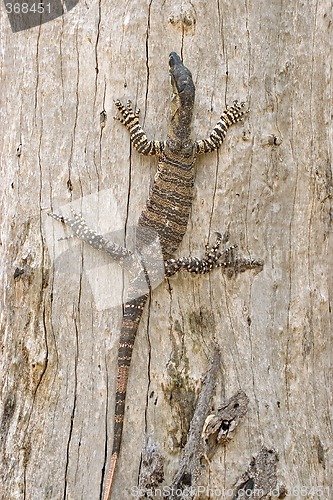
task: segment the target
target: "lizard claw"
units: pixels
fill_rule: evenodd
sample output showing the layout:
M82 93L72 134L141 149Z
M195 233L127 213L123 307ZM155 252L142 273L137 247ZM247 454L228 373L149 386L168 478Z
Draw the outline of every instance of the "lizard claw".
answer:
M127 100L126 106L122 104L120 100L116 100L114 103L118 110L120 114L120 116L114 116L114 120L115 119L119 121L127 127L128 119L130 119L129 121L134 118L139 118L140 111L139 107L136 111L134 111L133 106L131 100Z
M247 110L242 109L245 107L246 103L242 101L242 102L237 101L239 100L234 100L232 106L227 105L226 110L227 114L232 116L233 122L237 122L241 120L249 111L249 109Z

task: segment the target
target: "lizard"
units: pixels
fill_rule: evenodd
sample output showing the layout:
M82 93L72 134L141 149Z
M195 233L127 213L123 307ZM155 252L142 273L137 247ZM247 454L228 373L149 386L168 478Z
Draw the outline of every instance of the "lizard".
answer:
M235 258L232 247L222 249L221 247L227 240L217 233L216 241L212 246L206 245L204 257L200 259L195 257L175 258L174 254L181 242L185 233L192 206L196 160L199 155L215 151L223 144L228 128L242 119L246 112L244 102L233 101L233 105L227 107L207 138L195 141L191 140L191 125L195 96L195 87L191 73L177 53L171 52L169 56L169 70L173 94L170 107L170 117L166 141L148 140L139 120L140 109L134 110L130 100L124 105L118 100L114 102L119 114L115 117L129 130L131 143L138 152L144 155L155 155L158 160L157 172L147 201L136 226L136 244L134 250L130 250L109 240L89 227L81 215L73 211L73 219L53 213L48 213L54 218L69 226L75 236L99 250L107 252L113 260L126 269L129 275L128 295L124 304L118 349L115 403L113 431L113 443L109 468L105 479L104 500L110 500L113 481L121 446L125 408L125 400L132 354L135 338L145 305L148 299L152 285L158 271L158 262L154 267L154 262L158 260L155 243L158 242L161 252L164 278L168 278L181 271L197 274L205 274L216 268L221 267L238 272L262 266L262 262L255 259Z

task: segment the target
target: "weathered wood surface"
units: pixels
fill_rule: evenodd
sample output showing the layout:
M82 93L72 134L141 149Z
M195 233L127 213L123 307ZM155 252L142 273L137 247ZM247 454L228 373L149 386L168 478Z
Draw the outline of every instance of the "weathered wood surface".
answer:
M170 50L179 51L193 75L197 90L193 137L205 137L226 105L236 98L248 101L251 111L243 124L232 128L220 153L199 159L192 217L179 255L201 255L208 236L229 226L232 241L244 254L265 260L261 274L246 273L228 280L219 270L206 277L178 276L155 290L139 331L133 358L122 452L115 487L116 498L126 498L137 483L142 449L150 442L164 457L165 484L170 484L186 437L203 375L207 370L214 338L221 348L221 363L216 394L216 407L241 389L249 396L249 409L228 446L219 448L201 480L211 488L233 488L261 447L274 448L278 454L277 476L293 498L319 498L332 496L332 196L332 7L329 1L264 2L173 2L169 1L95 2L90 0L79 4L64 16L39 27L12 34L3 5L1 11L1 99L2 119L1 150L1 314L0 497L4 499L99 499L107 445L111 443L116 344L121 312L121 276L113 267L99 268L108 263L85 246L71 241L56 241L63 230L47 220L46 212L74 201L91 224L107 233L134 225L147 197L156 162L131 151L126 131L112 119L115 99L131 99L140 107L148 136L162 139L166 133L170 89L167 65ZM112 302L109 297L119 283Z

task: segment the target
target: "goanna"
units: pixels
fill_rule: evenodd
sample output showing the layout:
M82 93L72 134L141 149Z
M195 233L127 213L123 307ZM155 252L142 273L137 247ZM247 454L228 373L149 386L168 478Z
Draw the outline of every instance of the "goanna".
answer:
M172 257L183 239L191 210L195 173L194 166L198 155L215 151L220 147L230 126L240 120L245 113L244 104L236 101L224 111L219 120L206 140L191 141L191 125L195 96L195 88L190 71L186 68L177 54L173 51L169 57L169 67L173 92L171 104L171 116L166 141L149 141L139 122L139 110L134 112L130 100L125 107L120 101L114 102L120 115L117 119L129 130L131 142L138 152L144 155L156 155L158 159L157 173L147 202L139 218L136 230L136 244L134 250L129 250L110 241L89 228L82 217L74 212L73 219L50 213L55 218L70 226L76 236L96 248L106 252L129 272L128 296L124 305L118 352L118 364L115 403L113 444L109 469L105 482L104 500L111 499L111 489L121 445L128 377L134 342L143 310L149 295L152 282L158 278L153 275L158 273L158 257L156 251L157 240L162 256L163 275L168 278L181 270L202 275L217 267L229 268L234 272L262 266L261 262L255 260L234 258L232 247L221 249L222 238L219 232L215 245L206 248L203 259L190 257L178 259Z

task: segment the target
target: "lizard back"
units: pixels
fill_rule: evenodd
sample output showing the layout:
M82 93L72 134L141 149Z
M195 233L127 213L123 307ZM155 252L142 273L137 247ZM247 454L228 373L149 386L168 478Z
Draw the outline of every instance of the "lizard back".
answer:
M153 186L147 202L139 218L137 232L140 236L140 229L148 228L158 235L159 241L164 259L168 258L176 251L180 244L185 233L192 205L194 182L194 165L195 159L191 157L184 159L180 163L180 158L170 152L164 151L159 161Z

